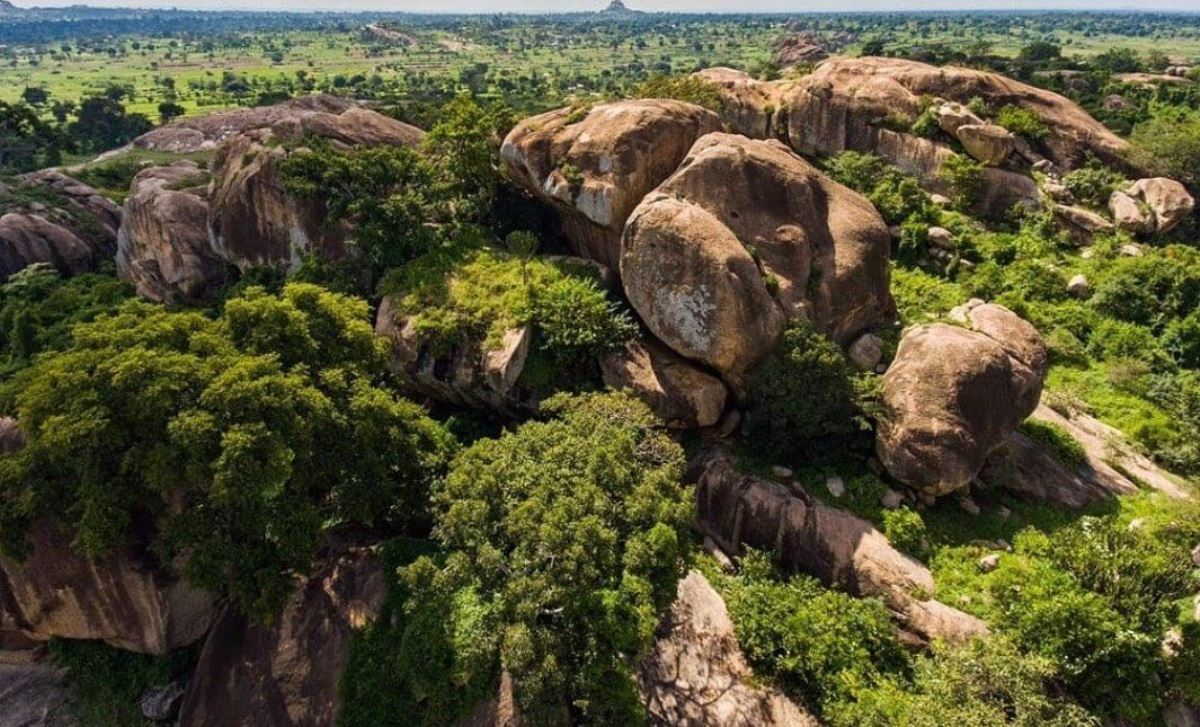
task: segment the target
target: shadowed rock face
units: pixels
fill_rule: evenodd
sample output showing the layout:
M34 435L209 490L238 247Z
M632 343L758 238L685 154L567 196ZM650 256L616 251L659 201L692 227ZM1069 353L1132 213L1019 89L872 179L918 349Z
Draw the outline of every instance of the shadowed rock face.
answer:
M643 197L674 172L697 138L723 128L719 116L693 104L667 100L631 100L598 105L588 110L565 108L527 119L516 126L504 141L500 153L514 180L539 198L555 207L564 217L564 231L578 255L618 268L621 232L630 213Z
M332 228L326 224L326 210L322 200L300 200L285 190L277 166L290 153L281 142L319 136L341 147L416 146L424 136L419 129L366 109L351 107L342 112L298 111L276 118L271 126L247 130L228 139L214 160L208 217L211 240L217 254L242 269L256 265L280 266L292 270L298 268L306 251L316 252L328 259L339 259L345 254L344 243L348 230L343 226Z
M229 608L222 613L208 637L181 708L179 725L286 725L331 726L336 724L340 704L338 682L348 657L352 633L375 619L384 597L384 578L377 551L371 548L339 544L330 548L319 560L312 577L300 581L282 612L271 626L252 624Z
M0 184L0 280L36 263L48 263L67 275L92 271L101 261L111 258L116 248L117 229L120 225L120 209L89 186L54 170L45 170L17 177L10 185Z
M676 172L642 202L630 217L623 240L621 268L626 295L649 329L678 354L710 366L736 387L745 373L773 349L788 319L804 315L820 330L842 343L885 319L893 309L887 286L889 233L874 207L863 197L829 179L778 142L753 141L742 136L717 133L700 139Z
M648 405L655 414L669 426L685 429L713 426L719 420L724 410L728 394L726 386L719 378L703 371L690 362L682 358L653 338L630 342L620 349L606 356L601 363L604 383L616 390L627 389Z
M7 727L66 727L77 724L68 706L68 695L61 683L62 673L52 666L40 664L9 665L0 663L0 722Z
M923 564L893 548L884 535L868 522L848 512L814 502L781 485L737 472L727 452L716 450L698 464L697 496L697 526L729 552L737 552L743 544L775 553L784 569L808 574L855 595L880 597L897 616L903 629L922 639L961 642L988 631L981 620L931 599L935 587L932 575Z
M139 296L158 302L202 303L210 298L224 281L226 264L212 249L207 232L208 203L206 198L208 174L191 161L180 161L168 166L149 168L138 173L132 181L130 193L125 202L116 258L119 277L135 285Z
M721 597L702 574L693 570L678 584L676 601L659 627L653 651L642 664L637 676L640 693L654 724L673 725L753 725L767 727L817 727L818 721L776 689L755 686L752 674L736 638L733 622Z
M937 497L965 488L979 473L989 456L1007 442L1019 424L1037 407L1047 367L1046 351L1039 335L1033 327L1003 307L984 304L969 311L970 329L939 323L914 327L902 337L894 362L883 377L882 400L886 412L877 425L876 452L890 474L928 497Z

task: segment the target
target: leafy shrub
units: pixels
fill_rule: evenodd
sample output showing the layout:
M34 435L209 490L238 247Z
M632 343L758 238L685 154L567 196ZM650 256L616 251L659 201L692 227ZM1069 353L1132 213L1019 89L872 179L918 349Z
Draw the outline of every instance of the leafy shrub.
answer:
M876 599L860 599L822 587L816 580L806 576L781 577L772 567L766 555L752 552L743 557L741 574L723 580L722 589L742 648L757 672L769 675L784 689L801 697L803 704L818 711L854 697L859 690L882 679L886 675L903 674L907 668L907 656L895 638L887 609Z
M721 111L722 101L716 85L704 79L690 74L676 75L655 74L635 88L632 94L632 98L655 99L672 99L692 103L713 111Z
M145 690L188 678L199 654L196 648L183 649L166 656L157 657L129 652L94 641L70 640L53 640L49 646L49 656L54 666L65 670L63 680L70 693L68 709L79 723L97 727L125 727L154 724L142 716L139 701Z
M839 704L830 721L835 725L902 725L914 727L943 727L947 725L969 725L993 727L1093 727L1098 723L1078 706L1053 696L1055 672L1053 663L1044 658L1023 653L1009 639L994 636L973 640L965 645L934 644L932 655L915 659L911 685L895 680L886 680L871 689L859 692L857 701Z
M123 202L130 188L134 176L145 167L142 160L134 156L124 155L105 162L85 166L74 175L76 179L103 192L119 203Z
M90 321L104 313L112 311L132 293L129 287L108 273L87 274L65 279L49 264L38 263L13 274L0 288L0 354L3 358L2 372L8 374L28 366L36 355L44 351L60 350L69 344L73 325Z
M1102 319L1098 324L1089 341L1088 350L1095 357L1106 360L1119 359L1129 359L1142 361L1153 366L1166 366L1170 359L1150 330L1142 326L1127 322L1108 319Z
M1124 177L1107 166L1091 158L1087 164L1064 175L1061 180L1077 201L1089 206L1097 208L1105 206L1112 192L1125 183Z
M926 527L921 515L914 510L905 507L883 511L883 532L894 547L908 554L920 557L924 555L928 549L928 543L926 539Z
M1170 111L1166 111L1136 125L1131 136L1136 158L1162 175L1177 179L1189 187L1194 194L1200 190L1200 114L1194 111L1181 118Z
M791 457L802 452L805 439L824 435L845 433L853 430L855 392L851 379L851 369L840 348L799 317L789 324L776 351L750 373L747 382L749 406L745 419L744 430L752 447L775 456Z
M926 314L936 316L944 314L969 298L962 286L934 276L921 270L895 266L892 268L891 291L899 313L900 320L907 325L927 321Z
M543 407L554 419L528 423L498 438L477 441L456 459L444 486L434 494L435 537L447 554L442 562L422 556L401 572L409 595L407 613L428 613L428 604L448 601L459 609L447 655L429 663L452 683L465 684L464 676L482 669L493 683L501 666L513 676L522 713L529 719L548 722L569 715L572 723L629 724L645 719L630 674L651 643L659 612L672 601L682 564L680 548L691 518L691 493L679 486L684 452L658 428L647 407L622 393L552 398ZM437 643L446 640L436 634L448 626L443 618L428 618L413 626Z
M1010 104L1002 107L996 114L995 123L1013 133L1023 136L1032 141L1039 141L1047 137L1050 132L1049 127L1035 111L1019 105Z
M937 109L932 105L925 108L917 117L913 122L911 126L911 133L924 138L935 138L941 131Z
M529 318L538 334L538 347L547 358L568 372L586 371L601 356L613 350L637 334L637 328L628 313L609 301L593 280L577 277L563 277L543 289L536 289L530 303Z
M1163 346L1179 365L1188 368L1200 368L1200 310L1196 310L1183 318L1176 319L1167 325L1161 338Z
M1087 463L1086 454L1081 444L1065 430L1053 423L1033 419L1029 419L1022 423L1019 428L1022 434L1052 451L1064 465L1073 470L1077 470Z
M876 155L852 151L846 151L828 160L825 165L827 171L834 180L868 197L889 224L899 223L927 204L927 196L912 177L905 174Z
M233 604L256 617L268 619L292 588L292 572L307 570L324 529L347 521L387 528L412 528L424 520L426 492L447 461L453 442L419 407L371 384L385 354L369 323L367 304L304 284L289 284L277 297L255 288L228 302L218 320L195 312L170 312L142 302L128 301L114 314L75 328L73 342L63 351L42 356L3 393L5 410L17 413L29 440L22 452L0 458L0 533L6 554L20 555L28 523L45 516L60 519L74 531L74 548L83 555L98 556L127 541L133 524L154 517L162 524L151 546L164 559L187 552L186 575L209 590L227 592ZM168 504L177 500L191 505L175 512Z
M949 157L942 164L938 172L938 178L947 188L948 195L957 209L968 209L978 201L983 190L983 165L961 154Z
M1140 257L1122 257L1112 261L1096 285L1091 303L1099 311L1115 318L1160 330L1175 318L1187 315L1200 306L1200 255L1193 250L1175 246Z

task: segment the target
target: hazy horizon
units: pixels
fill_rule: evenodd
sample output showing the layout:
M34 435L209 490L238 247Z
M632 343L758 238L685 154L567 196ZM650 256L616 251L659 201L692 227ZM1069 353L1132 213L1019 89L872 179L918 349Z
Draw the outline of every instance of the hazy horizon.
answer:
M850 9L843 0L757 0L750 9L744 0L625 0L628 6L637 10L671 12L763 12L876 12L1038 10L1153 12L1197 12L1196 0L1158 0L1132 8L1128 0L997 0L974 2L967 0L927 0L923 2L897 2L893 0L860 0ZM87 5L92 7L209 10L244 10L322 12L490 13L545 13L591 11L603 8L608 0L407 0L401 3L394 0L350 0L342 3L332 0L186 0L179 2L164 2L152 0L39 0L35 2L16 0L17 7L63 7L73 5Z

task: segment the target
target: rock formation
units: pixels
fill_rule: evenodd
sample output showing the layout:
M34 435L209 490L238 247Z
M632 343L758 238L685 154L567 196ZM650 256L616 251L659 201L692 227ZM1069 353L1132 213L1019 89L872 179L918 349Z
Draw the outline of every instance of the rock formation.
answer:
M0 183L0 280L36 263L49 263L66 275L92 271L103 260L111 258L115 250L117 230L120 224L120 210L114 203L98 194L95 189L55 170L46 170L20 176L8 184Z
M506 138L500 152L513 180L562 213L565 233L578 255L618 269L621 233L628 217L644 196L673 173L698 137L722 129L720 118L710 111L688 103L665 100L633 100L603 104L590 108L566 108L536 116L519 123Z
M930 499L964 489L978 474L989 456L1006 443L1020 422L1036 409L1047 368L1047 356L1041 338L1033 327L1008 310L996 305L979 305L967 313L970 329L938 323L915 327L904 334L894 360L883 379L882 400L885 411L876 428L876 452L889 473Z
M279 616L269 625L254 625L228 607L221 615L209 635L182 704L179 722L183 727L206 725L306 725L317 727L336 725L339 706L338 682L347 660L352 634L376 618L384 597L384 575L376 549L347 544L330 545L318 562L311 577L301 580Z
M765 727L815 727L820 723L775 688L758 686L738 643L733 624L722 598L702 574L693 570L678 583L677 598L660 627L652 652L643 662L637 676L641 695L654 725L755 725Z
M778 142L762 142L731 134L711 134L698 141L676 172L642 202L630 217L622 245L621 268L626 295L651 332L680 355L712 367L733 385L774 347L787 320L803 314L820 330L843 343L883 320L892 311L887 285L889 236L880 215L866 199L831 180Z
M1145 204L1155 233L1166 233L1175 227L1193 212L1196 202L1181 183L1167 178L1158 177L1137 180L1125 193L1129 196Z
M988 631L982 621L932 599L935 584L928 568L892 547L883 534L866 521L846 511L820 504L779 484L737 472L728 453L717 449L692 467L697 472L697 526L728 552L737 552L742 544L774 552L781 566L793 572L803 572L858 596L879 596L896 615L903 629L921 639L961 642Z
M212 251L207 231L208 204L206 199L208 175L193 162L180 161L168 166L147 168L135 176L125 202L116 255L118 275L135 286L139 296L158 302L202 303L209 300L224 280L226 263Z
M29 533L30 551L25 560L0 556L0 633L14 631L37 641L59 638L101 640L113 646L141 653L161 655L200 639L216 614L213 597L189 585L174 568L153 563L133 545L122 547L108 557L82 558L71 549L71 536L48 519L34 522Z
M788 69L801 64L809 64L818 62L828 58L828 53L812 33L804 32L781 37L775 45L771 59L771 64L780 69Z
M62 673L57 668L43 664L0 664L0 722L7 727L67 727L77 724L69 710L67 693L61 684Z
M669 426L688 429L712 426L717 423L724 411L728 393L725 385L719 378L703 371L652 338L630 342L622 348L606 356L601 363L604 384L616 390L627 389L648 405L655 414Z
M226 141L213 163L213 180L209 202L209 230L216 253L241 268L257 265L281 266L291 270L298 268L305 252L316 252L331 260L343 257L346 226L332 228L326 224L326 210L321 200L300 200L285 190L279 176L278 163L289 155L286 141L299 143L310 137L318 137L344 147L394 145L416 146L424 135L419 129L366 109L352 106L338 113L306 111L272 115L273 125L244 131Z

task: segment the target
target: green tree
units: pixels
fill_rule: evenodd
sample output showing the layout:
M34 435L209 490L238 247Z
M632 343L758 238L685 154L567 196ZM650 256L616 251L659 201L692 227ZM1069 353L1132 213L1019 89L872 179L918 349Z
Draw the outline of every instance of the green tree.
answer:
M471 615L472 629L481 639L461 639L454 648L445 679L471 672L472 665L486 664L493 684L501 667L513 675L522 712L533 724L569 720L597 724L633 724L645 718L630 674L649 646L661 611L671 602L681 569L681 548L691 514L691 494L680 485L684 453L677 444L661 431L647 407L622 393L574 397L556 396L545 404L551 420L528 423L498 439L481 440L458 456L443 488L435 492L436 538L448 553L440 563L424 556L404 570L412 614L432 603L451 601ZM445 621L435 617L425 627L439 630Z
M74 531L74 548L83 555L101 555L130 539L135 522L156 519L162 523L150 545L164 559L187 553L186 573L197 585L227 593L233 604L261 619L270 618L292 586L291 573L307 571L324 529L345 521L402 530L422 523L427 491L444 466L453 445L448 435L416 406L371 383L384 354L369 322L366 303L303 284L291 284L276 297L254 287L226 303L223 314L215 320L197 312L170 312L142 302L128 302L114 314L77 327L70 347L42 357L4 392L4 410L17 413L29 439L25 450L0 460L0 533L5 553L20 554L26 525L42 516L59 518Z

